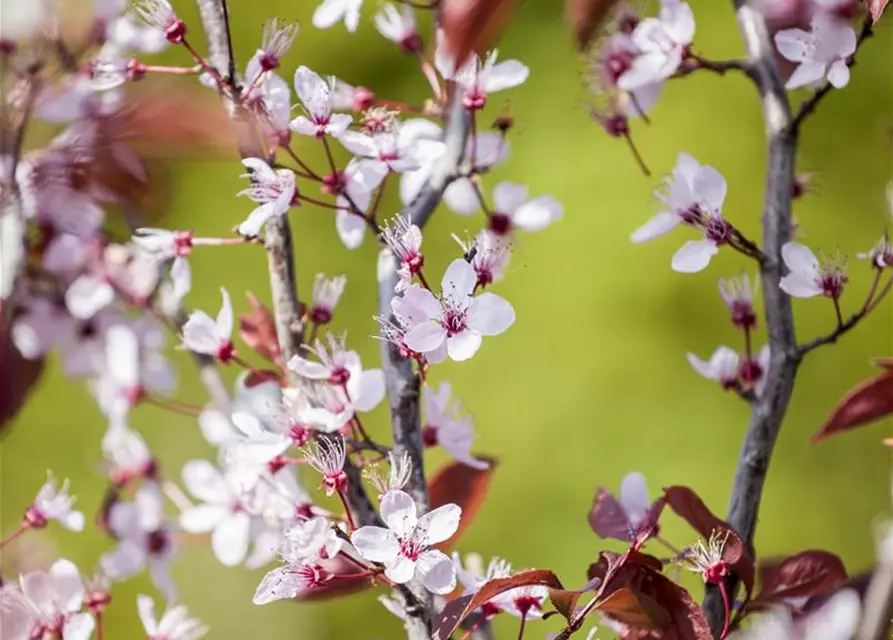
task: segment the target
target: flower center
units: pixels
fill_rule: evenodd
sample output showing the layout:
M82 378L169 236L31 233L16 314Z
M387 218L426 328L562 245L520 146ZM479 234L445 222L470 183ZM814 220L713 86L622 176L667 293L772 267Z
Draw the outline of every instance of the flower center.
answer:
M467 326L467 314L465 310L452 308L445 311L442 321L442 326L447 331L449 338L466 330Z
M707 239L713 241L718 247L726 244L730 241L732 234L732 228L730 224L722 218L711 216L706 223L705 232Z
M399 542L400 546L400 554L413 561L419 560L418 559L425 547L420 541L411 537L404 538L401 538Z
M422 431L422 439L424 447L432 447L438 445L438 430L436 426L430 425L426 425Z
M168 549L170 545L170 535L162 528L148 534L146 545L147 550L150 555L157 555L162 553Z
M507 214L495 212L489 216L488 227L494 233L501 236L505 235L511 230L511 219Z

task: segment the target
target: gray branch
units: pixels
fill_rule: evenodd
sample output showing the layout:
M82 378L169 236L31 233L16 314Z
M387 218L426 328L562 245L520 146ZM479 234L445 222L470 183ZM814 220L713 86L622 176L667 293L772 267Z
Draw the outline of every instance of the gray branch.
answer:
M417 503L420 513L429 509L427 485L424 469L422 433L420 419L420 379L410 359L404 358L393 344L382 340L381 355L391 413L394 455L399 458L406 454L412 464L412 473L405 489ZM422 229L441 201L444 189L458 173L465 154L465 147L470 127L470 117L466 114L462 101L462 91L453 85L443 135L446 151L436 164L416 197L401 213ZM407 633L410 640L429 640L435 612L432 597L417 580L406 585L418 604L407 609ZM398 260L386 247L379 258L379 314L383 317L392 317L391 302L395 295Z
M768 148L768 164L762 218L764 259L761 266L761 281L771 357L764 394L752 403L750 421L736 468L727 520L748 546L752 547L763 488L773 449L792 394L799 361L790 299L779 287L782 274L781 246L789 240L791 227L791 199L797 141L789 102L775 58L772 45L763 14L748 0L734 0L752 77L760 93ZM712 586L707 592L705 611L715 636L719 636L725 618L719 589ZM734 590L736 582L730 581L729 587Z

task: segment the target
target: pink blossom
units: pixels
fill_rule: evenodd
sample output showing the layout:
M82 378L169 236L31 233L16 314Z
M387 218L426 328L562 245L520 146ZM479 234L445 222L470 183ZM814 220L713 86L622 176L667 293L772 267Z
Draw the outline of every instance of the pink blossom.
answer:
M496 235L503 236L509 234L512 230L517 229L529 232L538 231L543 229L563 216L563 207L558 201L549 196L541 196L533 199L529 199L529 192L526 186L505 181L496 185L493 192L494 209L489 216L489 231Z
M297 191L295 184L295 175L291 170L285 169L274 170L265 161L255 158L246 158L241 161L251 172L242 176L251 178L252 184L249 188L242 191L238 195L246 195L260 205L249 214L248 218L239 225L238 232L244 236L251 237L257 236L267 221L274 217L284 215L296 201Z
M381 562L385 568L385 575L396 584L404 584L416 577L430 591L437 594L446 594L453 590L457 581L453 565L447 556L440 551L429 547L449 539L457 531L462 509L456 504L447 504L419 517L416 504L406 492L396 490L387 493L380 503L381 516L388 528L365 526L355 531L351 536L351 542L363 558L372 562Z
M344 440L340 437L322 437L311 446L305 449L305 456L308 464L323 476L323 485L327 496L331 496L346 489L348 480L344 467L346 460L346 452Z
M467 260L471 256L470 262L477 275L477 285L483 289L492 284L499 281L504 277L510 256L510 243L506 237L482 231L469 242L463 242L454 234L453 238L459 243Z
M72 531L83 531L85 521L83 513L72 508L77 499L68 492L70 482L66 479L58 489L52 473L48 473L48 479L40 489L35 499L26 511L25 520L28 526L36 528L44 528L52 519L58 522L65 528Z
M679 68L693 39L695 31L695 23L692 11L688 4L677 0L662 0L658 18L647 18L640 21L631 34L631 41L638 51L630 67L618 78L617 85L620 89L631 91L658 83L672 76Z
M182 329L182 334L183 347L195 352L213 356L221 362L229 362L235 355L235 349L231 339L234 321L232 305L226 288L221 288L222 305L215 321L203 311L193 311Z
M402 172L416 170L440 157L445 152L445 146L441 141L421 136L419 130L426 125L427 121L419 119L408 120L402 123L392 118L388 118L380 129L371 134L349 130L338 139L348 150L360 157L360 162L364 165L364 170L382 178L389 172Z
M335 308L341 297L347 282L347 277L342 275L334 278L327 278L322 274L317 274L312 291L312 302L310 312L310 318L316 325L324 325L331 322Z
M298 24L280 23L278 18L272 18L264 24L261 49L258 51L260 67L265 71L272 71L280 66L281 59L289 50L298 34Z
M846 261L839 258L825 259L821 264L810 248L794 242L789 242L782 246L782 257L789 273L780 280L780 287L791 296L807 298L820 295L834 299L838 299L842 294L844 286L848 280L846 273Z
M167 0L142 0L136 9L142 18L151 26L162 32L169 43L178 44L182 42L187 30L184 22L180 20Z
M304 135L313 136L320 138L329 135L337 138L343 135L352 121L352 116L345 114L332 114L335 78L324 80L313 71L304 66L300 66L295 73L294 84L297 95L300 100L307 115L298 116L289 125L292 131Z
M408 315L424 319L415 324L405 335L406 345L415 352L426 354L439 351L445 346L451 359L459 361L471 358L480 347L483 336L494 336L503 333L514 323L515 313L509 302L489 292L473 296L477 281L477 273L464 259L457 259L450 264L442 278L442 293L439 298L426 289L414 286L407 289L403 299L409 310Z
M611 538L624 541L635 541L651 535L659 517L662 507L661 500L651 502L645 477L640 472L631 472L623 478L616 498L604 488L598 489L594 506L590 516L590 523L597 535L603 538Z
M375 26L381 35L400 46L405 51L410 53L421 52L422 42L417 30L412 6L408 3L404 3L401 11L389 3L383 5L379 12L374 17Z
M740 359L739 354L729 347L721 346L714 352L709 361L702 360L692 353L686 354L687 359L696 372L708 379L716 381L725 389L734 387L738 379L738 367Z
M475 469L487 469L490 465L486 462L475 457L470 453L474 435L473 424L469 417L461 412L461 407L458 401L452 403L450 384L442 381L435 392L427 387L423 395L425 418L422 434L423 442L427 446L441 445L455 460Z
M849 23L833 16L819 12L813 17L810 32L797 28L779 31L775 36L775 43L780 55L799 64L786 83L786 88L793 89L814 84L825 78L834 87L839 89L848 85L850 74L847 60L856 51L857 39L855 31Z
M467 110L479 110L485 106L489 94L519 86L525 82L529 75L529 67L516 60L507 60L497 63L498 51L491 51L483 62L475 53L456 71L455 61L446 54L443 32L437 31L437 49L435 55L435 66L443 77L455 81L463 90L463 101Z
M348 31L353 33L359 24L360 10L363 0L324 0L315 10L312 18L312 22L315 27L321 29L329 28L338 22L343 21Z
M138 595L137 604L140 619L147 636L147 640L197 640L205 636L210 629L198 619L189 617L188 609L181 605L168 608L159 620L156 616L155 605L150 596Z
M30 638L54 637L63 640L88 640L92 635L95 625L93 617L89 612L81 612L85 591L81 577L75 565L66 559L59 559L46 571L35 571L21 576L18 590L14 585L5 585L0 591L0 604L2 608L2 631L4 640L26 640Z

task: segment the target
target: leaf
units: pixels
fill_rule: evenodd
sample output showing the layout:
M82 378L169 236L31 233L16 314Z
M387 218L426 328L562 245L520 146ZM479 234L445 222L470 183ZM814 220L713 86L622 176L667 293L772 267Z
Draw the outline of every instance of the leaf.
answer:
M278 340L274 317L271 311L250 292L247 296L252 309L251 313L244 313L239 315L239 333L245 344L267 360L276 360L280 358L281 352Z
M20 411L42 373L44 362L43 358L32 360L24 358L12 342L8 331L0 326L0 378L3 382L0 386L0 434L14 416ZM2 313L2 305L0 305L0 313Z
M322 561L323 567L335 577L330 579L318 586L305 591L292 600L299 602L316 602L329 600L354 594L366 590L375 583L367 576L359 578L351 578L349 574L358 572L356 566L345 560L340 555L332 559Z
M598 537L615 539L623 541L631 541L636 538L643 542L654 533L658 521L666 502L661 498L652 503L643 522L639 524L637 529L633 531L623 508L619 501L606 489L599 487L596 492L592 507L589 513L589 524Z
M821 550L806 550L761 569L762 588L754 600L764 602L774 602L788 598L811 597L837 588L847 580L847 571L841 559L835 554Z
M445 606L436 620L432 640L447 640L463 620L476 609L496 596L512 589L524 586L535 585L541 585L553 589L564 590L559 578L551 571L534 569L521 572L510 577L491 580L485 584L475 593L455 599Z
M559 589L551 589L549 595L550 599L558 612L570 623L576 611L576 605L582 595L582 591L575 591Z
M578 51L584 51L614 7L618 4L620 0L565 0L565 18L571 30Z
M507 23L519 0L441 0L439 7L441 24L444 35L444 45L449 56L455 60L455 69L460 68L474 52L482 52L490 46L497 35Z
M624 587L613 592L598 605L597 609L624 624L641 629L666 629L671 623L670 617L666 610L652 598L644 594L635 592L630 589Z
M487 469L476 469L458 462L453 462L440 469L429 481L429 502L431 510L447 504L456 504L462 508L462 515L457 532L448 540L435 546L442 550L448 549L454 544L465 529L471 525L487 494L494 470L497 464L496 459L483 456L477 456L490 465Z
M821 441L834 434L867 424L893 414L893 370L888 370L859 384L849 391L835 408L826 422L820 430L810 441L814 444Z
M755 575L755 563L753 554L733 529L726 522L715 516L696 493L687 486L672 486L664 489L664 496L669 507L703 537L709 539L717 530L726 537L723 549L723 559L744 584L748 598L753 590Z
M867 0L867 7L872 20L872 24L876 24L880 19L888 4L889 0Z

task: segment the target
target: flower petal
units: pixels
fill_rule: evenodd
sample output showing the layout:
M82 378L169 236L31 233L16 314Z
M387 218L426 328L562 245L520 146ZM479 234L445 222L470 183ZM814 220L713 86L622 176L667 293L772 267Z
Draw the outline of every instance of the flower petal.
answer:
M351 542L361 556L367 560L374 562L388 563L393 561L399 553L400 547L399 542L395 534L388 529L374 526L365 526L356 530L351 536Z
M385 576L397 584L404 584L413 579L415 572L416 562L399 553L391 563L386 564Z
M456 587L456 577L455 564L441 551L432 549L421 554L417 563L416 572L424 587L433 593L443 595L451 592Z
M644 476L638 472L633 472L626 475L621 482L618 498L632 528L635 529L645 518L650 506L647 484Z
M356 249L361 245L365 237L366 223L363 217L349 212L343 209L339 209L336 213L335 219L337 234L347 249Z
M230 493L222 474L213 464L206 460L198 459L187 462L182 471L182 476L187 490L199 499L210 503L225 504L229 501Z
M398 536L405 536L414 530L418 523L417 512L417 506L410 495L400 490L391 490L384 495L381 501L380 510L382 518L390 529Z
M668 212L660 212L633 233L630 238L633 243L643 243L664 235L676 228L680 224L681 220L678 215Z
M381 369L365 370L361 375L360 382L360 392L358 396L350 399L356 411L365 412L370 411L374 408L383 400L386 390L384 373Z
M424 354L438 349L444 342L447 338L447 332L439 322L426 321L417 325L405 334L404 339L406 346L416 352Z
M477 283L477 274L473 267L463 258L456 258L447 268L442 279L442 288L444 296L450 296L453 300L462 301L471 295Z
M211 545L216 558L225 566L235 566L242 562L247 554L249 543L250 516L244 512L238 512L223 520L214 529L211 536Z
M491 93L519 86L525 82L529 75L529 68L522 63L516 60L505 60L492 66L487 74L484 88L487 93Z
M706 239L695 241L688 241L674 254L671 264L673 270L683 273L693 273L698 272L707 267L711 259L719 250L715 243Z
M515 322L515 313L511 304L500 296L489 292L485 292L474 298L471 304L467 323L472 330L485 336L493 336L503 333Z
M813 297L822 293L822 289L817 283L815 278L805 274L799 273L791 273L781 279L779 287L789 295L794 297L807 298Z
M462 361L467 360L474 356L481 346L482 340L482 335L474 331L465 330L452 336L447 339L447 346L449 357L455 361Z
M179 523L181 528L188 533L206 533L215 529L221 521L225 519L230 512L226 506L213 504L203 504L188 508L182 511L179 517Z
M435 545L447 540L455 534L458 528L462 512L462 508L455 504L445 504L421 516L416 527L416 534L424 536L424 540L427 545Z
M557 200L548 196L543 196L534 199L517 208L511 216L511 220L513 225L525 231L537 231L543 229L553 222L561 218L563 214L563 207Z
M783 260L785 264L791 272L812 276L819 271L819 263L814 253L807 246L794 242L787 242L782 247L781 251Z

